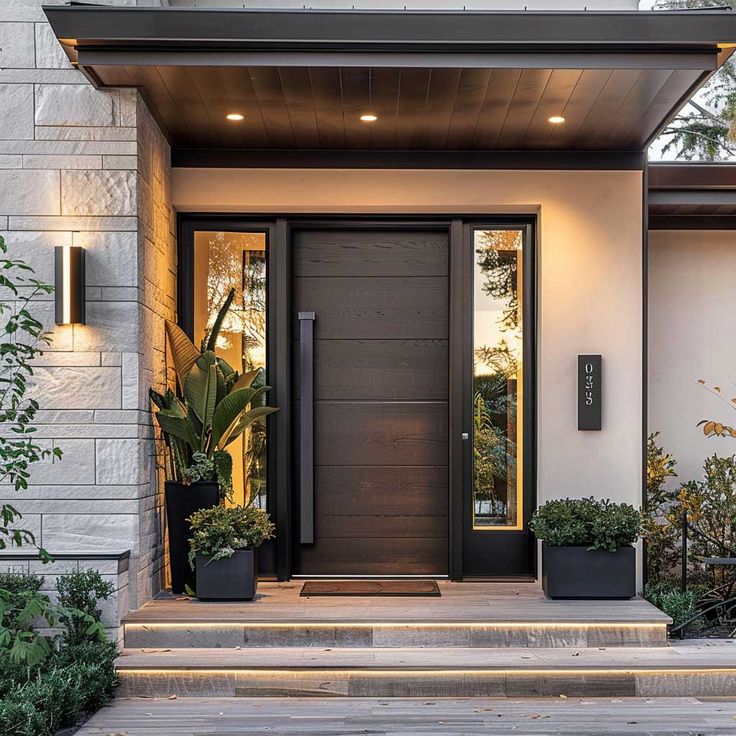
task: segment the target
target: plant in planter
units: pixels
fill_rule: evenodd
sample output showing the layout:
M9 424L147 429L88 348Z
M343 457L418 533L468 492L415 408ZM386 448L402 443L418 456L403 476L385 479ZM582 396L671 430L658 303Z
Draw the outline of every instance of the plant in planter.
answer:
M197 597L201 599L242 599L251 600L255 595L257 583L256 558L257 550L263 542L273 536L274 526L265 511L251 506L222 507L217 506L195 512L189 519L193 534L190 543L189 561L196 571L196 585Z
M548 501L535 512L530 522L530 528L543 544L542 579L544 592L551 598L630 598L636 594L636 569L634 544L641 533L641 514L632 505L612 503L608 500L587 499L569 499Z
M187 560L189 539L191 532L188 518L201 509L215 506L232 491L232 458L226 447L244 433L253 422L278 410L264 405L264 396L270 387L252 385L261 371L256 370L240 374L215 353L214 349L221 326L234 298L232 289L199 351L179 325L167 321L165 326L181 397L170 390L163 394L150 390L150 398L158 409L156 415L166 446L166 477L165 494L169 541L169 554L173 592L182 593L187 585L193 588L194 578Z

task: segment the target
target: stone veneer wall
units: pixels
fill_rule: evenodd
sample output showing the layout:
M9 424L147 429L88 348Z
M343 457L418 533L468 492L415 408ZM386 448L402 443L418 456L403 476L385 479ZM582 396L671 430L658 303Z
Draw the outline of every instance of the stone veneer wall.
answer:
M35 467L30 488L22 494L0 493L24 514L24 526L33 529L42 545L53 553L131 551L128 589L119 601L120 613L148 599L163 583L163 530L147 390L153 382L160 386L167 376L163 318L174 318L176 265L173 216L169 192L170 148L135 90L97 91L69 62L45 20L40 0L0 0L0 230L12 253L29 261L43 280L53 281L53 246L65 244L83 245L87 252L87 324L55 328L53 345L36 364L36 394L41 404L39 437L64 449L64 460ZM50 330L54 327L54 308L51 298L36 304L36 312Z

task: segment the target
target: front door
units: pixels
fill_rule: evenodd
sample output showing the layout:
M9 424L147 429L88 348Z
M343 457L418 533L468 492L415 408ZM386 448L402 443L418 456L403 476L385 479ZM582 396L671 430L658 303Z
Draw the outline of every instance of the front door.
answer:
M375 576L448 574L448 230L357 225L353 227L292 229L293 394L295 507L293 572L297 575ZM302 513L309 514L312 534L305 534ZM311 322L305 330L298 317Z

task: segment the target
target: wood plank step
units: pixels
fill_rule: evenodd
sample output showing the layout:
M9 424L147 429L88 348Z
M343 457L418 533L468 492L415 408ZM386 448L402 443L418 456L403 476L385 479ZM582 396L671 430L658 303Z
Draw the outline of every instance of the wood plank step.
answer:
M660 649L495 649L353 649L273 648L161 650L125 650L118 662L122 696L231 696L432 697L597 696L736 696L736 643L719 646L686 644Z
M432 648L587 647L667 647L667 622L602 622L598 623L532 622L467 622L433 623L423 621L411 622L271 622L226 621L194 622L124 622L124 645L129 648L188 648L283 647Z

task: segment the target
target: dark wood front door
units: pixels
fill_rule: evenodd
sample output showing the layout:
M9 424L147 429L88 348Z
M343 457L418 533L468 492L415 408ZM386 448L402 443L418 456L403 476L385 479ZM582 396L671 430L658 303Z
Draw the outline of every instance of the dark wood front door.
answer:
M293 494L296 509L293 572L298 575L446 575L448 564L448 231L357 226L353 229L294 229L292 247L294 364L293 371L294 418L300 417L300 356L298 312L313 312L313 459L314 543L302 544L300 536L300 489ZM299 453L297 448L293 478L299 485ZM299 421L295 421L295 448L301 444Z

